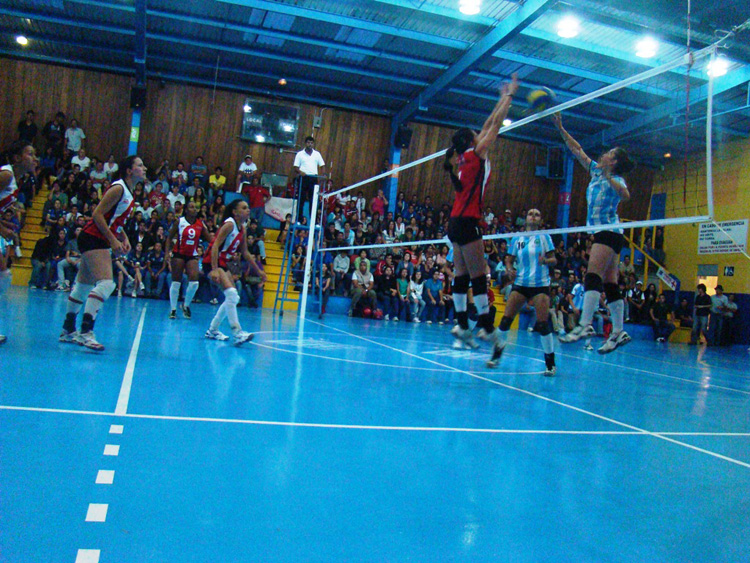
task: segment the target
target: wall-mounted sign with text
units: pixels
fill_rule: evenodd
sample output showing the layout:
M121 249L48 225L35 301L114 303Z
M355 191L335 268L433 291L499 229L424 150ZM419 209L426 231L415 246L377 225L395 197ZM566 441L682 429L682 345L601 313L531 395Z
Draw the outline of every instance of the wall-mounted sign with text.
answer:
M743 220L738 220L718 222L717 224L711 223L701 223L699 227L698 246L698 255L736 253L747 252L748 224L748 219ZM720 230L717 225L722 228Z

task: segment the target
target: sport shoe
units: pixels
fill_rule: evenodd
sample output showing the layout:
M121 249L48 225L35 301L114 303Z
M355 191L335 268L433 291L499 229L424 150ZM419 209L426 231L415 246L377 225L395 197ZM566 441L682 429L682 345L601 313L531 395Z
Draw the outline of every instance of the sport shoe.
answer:
M507 343L499 341L494 342L492 356L486 363L487 367L493 368L497 366Z
M64 329L63 329L59 337L59 342L64 343L79 343L77 339L78 339L79 331L72 331L70 332Z
M572 331L564 336L559 338L560 342L567 343L575 342L582 338L586 337L595 336L596 332L592 325L583 326L578 324Z
M392 320L396 322L400 321L399 320L399 318L394 316Z
M212 298L209 303L213 305L217 305L218 304L218 300L216 298Z
M548 354L544 354L546 369L544 375L547 377L553 377L556 373L556 368L555 361L554 352Z
M92 330L87 332L79 332L76 338L76 342L85 347L97 351L102 351L106 348L102 344L97 341Z
M417 317L416 316L413 320L414 323L421 323L422 321Z
M465 345L469 348L476 349L480 346L475 342L471 329L462 329L460 325L456 325L451 329L451 333L454 337L458 343L462 344L462 346L454 346L454 348L459 348Z
M598 349L598 353L602 354L606 354L614 351L617 347L622 346L626 344L631 341L631 337L624 330L618 333L612 333L602 346Z
M176 318L176 310L172 309L170 312L169 317L170 320L175 320Z
M7 336L3 335L0 335L0 345L6 343L7 341Z
M491 341L491 339L484 328L480 328L477 333L477 338L484 341Z
M185 319L191 319L191 311L189 307L183 306L182 309L183 315Z
M586 343L583 348L584 350L589 351L593 351L594 349L594 348L590 343Z
M389 321L390 319L390 315L388 314L386 314L384 318L384 320Z
M248 342L253 339L254 335L253 333L243 331L239 330L233 334L233 345L238 346L244 343Z
M657 342L662 343L666 341L667 340L663 337L658 337L656 340Z
M426 324L432 324L432 321L428 319L426 322Z
M225 341L229 339L229 337L217 330L213 330L209 328L206 332L204 336L207 339L211 339L221 341Z

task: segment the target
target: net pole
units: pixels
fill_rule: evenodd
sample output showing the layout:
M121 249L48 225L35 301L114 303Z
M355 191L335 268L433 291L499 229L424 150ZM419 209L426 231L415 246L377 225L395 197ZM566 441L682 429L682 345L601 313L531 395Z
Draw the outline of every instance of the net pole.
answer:
M712 151L712 132L713 110L713 99L714 79L713 72L709 73L706 117L707 121L706 128L706 176L707 198L707 211L709 216L713 219L714 215L713 180ZM714 47L711 55L709 63L713 69L713 64L716 58L716 47Z
M313 194L309 225L309 231L303 282L302 294L300 302L301 311L300 312L300 317L303 321L306 316L307 300L309 291L308 288L311 276L313 247L315 243L315 229L317 218L317 211L320 185L315 183Z

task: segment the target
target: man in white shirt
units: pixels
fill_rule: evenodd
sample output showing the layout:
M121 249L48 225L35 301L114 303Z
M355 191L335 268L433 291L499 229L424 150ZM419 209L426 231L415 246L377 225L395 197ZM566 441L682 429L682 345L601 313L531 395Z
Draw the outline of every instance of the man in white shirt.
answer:
M184 165L182 162L178 162L177 167L172 173L172 179L175 183L180 180L177 179L181 177L182 185L186 184L188 180L188 174L184 169Z
M78 127L78 123L76 119L72 119L69 127L65 132L66 147L72 152L77 153L82 146L82 143L86 136L82 129Z
M352 316L360 299L364 298L369 302L370 308L374 310L377 304L377 297L374 288L374 279L373 275L369 270L367 261L361 260L359 269L355 271L352 280L352 300L348 315Z
M173 211L175 210L175 202L179 201L183 206L185 203L185 196L182 194L180 192L179 186L176 185L172 187L171 192L167 195L167 199L169 202L170 209Z
M71 165L79 164L81 172L87 172L90 167L91 163L90 158L86 156L85 151L82 147L78 151L76 155L72 157L71 161Z
M244 158L238 170L236 185L236 189L237 193L241 193L243 183L251 183L253 175L257 172L257 166L254 164L252 155L247 154Z
M303 214L303 210L305 202L311 202L313 190L316 183L320 183L318 176L324 174L325 164L321 154L314 149L315 141L312 136L308 136L305 140L305 148L296 154L294 162L294 169L297 175L296 182L298 196L297 221Z
M90 176L93 182L94 187L100 189L102 184L104 180L108 178L107 174L104 170L104 163L97 161L95 170L91 171Z

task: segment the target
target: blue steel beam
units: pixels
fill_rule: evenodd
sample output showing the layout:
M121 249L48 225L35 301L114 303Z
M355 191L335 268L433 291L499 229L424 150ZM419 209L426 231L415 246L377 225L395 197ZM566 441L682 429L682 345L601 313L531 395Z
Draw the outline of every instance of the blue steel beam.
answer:
M146 55L147 51L146 42L146 20L147 0L135 0L135 53L134 57L135 67L136 84L142 86L146 84Z
M466 41L462 41L383 24L348 16L344 16L311 9L289 4L288 5L264 0L218 0L225 3L263 10L323 22L360 29L368 30L373 32L422 42L464 51L469 45Z
M626 121L612 127L599 134L584 139L581 144L588 147L593 146L608 146L620 137L639 129L647 127L659 120L674 114L684 112L686 103L686 94L682 92L669 101ZM750 64L733 70L724 76L714 79L713 92L714 97L726 91L750 82ZM708 96L708 84L692 91L690 95L690 104L695 105L705 101Z
M470 23L474 23L488 27L495 27L499 20L479 14L475 15L466 15L454 8L448 8L424 2L415 3L415 2L408 3L403 0L374 0L375 2L388 5L395 6L402 9L411 9L423 13L427 13L452 19L461 20Z
M60 57L43 55L20 49L16 50L0 49L0 56L4 56L18 59L60 65L87 70L96 70L118 74L129 75L134 74L134 70L129 67L106 64L94 63L87 61L78 61Z
M469 127L476 130L481 130L482 123L466 123L455 121L434 119L421 115L417 115L413 121L448 128L460 128ZM532 136L528 136L517 133L517 130L511 130L510 132L502 134L503 138L506 138L548 146L557 146L559 143L550 142L550 139Z
M319 39L283 31L270 29L205 17L198 17L185 14L180 14L159 9L149 8L146 13L150 16L190 23L221 29L225 29L245 33L251 33L263 36L313 45L379 58L442 70L448 67L445 64L391 52L380 49L375 49L329 40ZM134 8L127 5L115 4L98 0L69 0L67 1L86 6L129 13L134 13Z
M472 46L463 56L442 75L435 80L394 116L392 127L396 127L407 120L418 111L421 106L429 102L435 95L449 87L456 79L476 65L493 52L516 36L521 30L535 20L552 6L557 0L528 0L525 4L502 21L486 35Z

